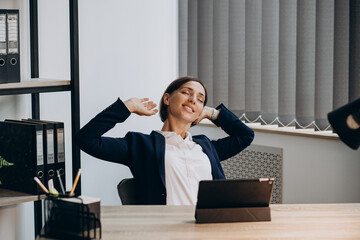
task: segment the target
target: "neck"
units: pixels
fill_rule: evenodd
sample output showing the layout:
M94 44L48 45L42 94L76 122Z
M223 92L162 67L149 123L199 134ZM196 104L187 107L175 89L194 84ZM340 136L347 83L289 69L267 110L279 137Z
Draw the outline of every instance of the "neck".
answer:
M163 131L167 131L174 132L177 134L178 134L183 138L187 137L186 136L186 132L190 129L191 125L191 123L184 123L179 121L175 119L167 118L169 119L166 119L163 126L161 130Z

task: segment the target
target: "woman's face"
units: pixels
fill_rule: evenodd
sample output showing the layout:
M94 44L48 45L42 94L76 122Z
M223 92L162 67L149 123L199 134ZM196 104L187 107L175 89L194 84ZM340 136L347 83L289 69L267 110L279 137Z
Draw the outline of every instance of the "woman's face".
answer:
M183 84L181 87L170 94L166 93L164 96L164 104L168 105L167 109L168 113L167 117L169 118L174 117L181 120L191 123L195 121L200 115L202 111L204 106L205 96L205 91L203 87L200 83L194 81L190 81Z

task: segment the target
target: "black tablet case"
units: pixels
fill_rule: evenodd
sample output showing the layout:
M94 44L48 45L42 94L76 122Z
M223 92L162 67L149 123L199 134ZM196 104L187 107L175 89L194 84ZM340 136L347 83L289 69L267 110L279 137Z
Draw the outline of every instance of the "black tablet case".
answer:
M270 203L274 180L272 179L242 179L240 180L212 180L200 181L195 216L197 223L239 222L270 221L271 219L270 209L269 205Z

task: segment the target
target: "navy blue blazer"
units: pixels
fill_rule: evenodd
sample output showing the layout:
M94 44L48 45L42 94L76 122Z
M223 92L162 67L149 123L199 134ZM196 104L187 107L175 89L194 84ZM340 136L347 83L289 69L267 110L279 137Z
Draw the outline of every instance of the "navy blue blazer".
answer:
M145 134L137 132L128 132L125 137L119 138L101 136L111 129L118 123L124 122L131 114L127 108L121 100L117 98L117 101L98 114L76 133L76 141L81 150L97 158L111 162L123 164L129 167L135 179L136 197L138 204L166 204L165 165L164 159L165 153L165 140L164 136L154 130L149 134ZM221 127L229 136L218 140L211 140L204 135L193 136L193 141L199 144L210 160L213 179L224 179L225 177L220 161L227 159L235 155L247 147L252 141L254 137L254 132L241 121L224 106L221 104L216 108L221 110L217 119L213 121L214 124Z

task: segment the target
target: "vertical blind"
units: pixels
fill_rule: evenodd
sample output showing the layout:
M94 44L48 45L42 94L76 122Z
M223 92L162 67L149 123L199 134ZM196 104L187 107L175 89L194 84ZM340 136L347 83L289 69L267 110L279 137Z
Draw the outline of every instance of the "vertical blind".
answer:
M282 126L312 127L318 130L327 130L329 126L326 113L360 97L360 1L350 0L179 0L179 74L197 76L203 81L208 91L208 104L214 106L224 102L235 114L249 122L257 121L266 124L278 124Z

